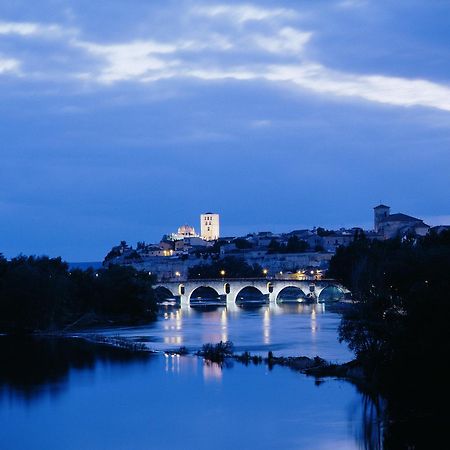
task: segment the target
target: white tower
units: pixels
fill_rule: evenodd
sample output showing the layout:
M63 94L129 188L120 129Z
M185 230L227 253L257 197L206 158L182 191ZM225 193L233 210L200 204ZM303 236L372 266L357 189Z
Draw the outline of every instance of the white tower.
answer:
M209 212L201 215L200 219L201 223L201 238L208 241L215 240L219 239L220 233L220 229L219 214L213 213Z

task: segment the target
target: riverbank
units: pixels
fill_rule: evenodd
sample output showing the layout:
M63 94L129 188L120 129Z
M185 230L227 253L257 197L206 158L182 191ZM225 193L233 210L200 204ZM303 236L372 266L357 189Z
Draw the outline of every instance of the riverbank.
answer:
M265 364L270 368L277 366L287 367L300 373L317 378L321 378L332 377L350 381L360 386L369 384L365 378L362 368L359 363L355 360L340 364L331 363L318 356L312 358L305 356L288 357L276 356L270 350L266 358L259 355L253 355L249 352L237 353L233 351L233 342L220 342L216 344L206 343L200 350L193 352L193 355L200 357L210 362L219 364L220 365L229 361L236 361L245 365L254 364L254 365ZM65 335L77 339L83 339L91 343L109 346L115 348L135 352L156 354L159 353L149 348L145 343L120 336L107 336L100 334L88 334L86 335ZM169 355L184 356L189 355L189 351L184 346L176 350L165 350L164 354Z

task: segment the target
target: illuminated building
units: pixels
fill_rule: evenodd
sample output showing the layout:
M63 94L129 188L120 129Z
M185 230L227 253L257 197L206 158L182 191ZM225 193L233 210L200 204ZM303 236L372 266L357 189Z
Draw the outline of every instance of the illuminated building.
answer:
M207 212L207 213L201 215L200 222L201 220L201 238L208 241L217 240L220 236L220 229L219 214Z

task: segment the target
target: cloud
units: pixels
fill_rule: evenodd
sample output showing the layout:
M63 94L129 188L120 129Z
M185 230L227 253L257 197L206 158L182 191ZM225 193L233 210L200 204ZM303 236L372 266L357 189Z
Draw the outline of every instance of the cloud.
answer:
M226 36L216 33L212 33L207 36L203 36L202 40L187 39L187 40L177 42L176 47L181 50L192 51L199 51L211 49L215 50L226 51L230 50L235 47L235 46L231 39Z
M170 41L161 41L156 37L113 43L103 43L79 39L79 31L58 25L22 22L0 22L0 35L14 35L43 37L61 35L57 55L49 53L49 59L44 56L24 61L11 58L0 58L0 73L19 73L23 77L34 73L47 74L57 73L62 77L112 85L121 82L150 83L169 78L193 78L206 81L230 79L249 82L264 80L274 84L291 86L335 99L341 97L354 98L377 103L406 107L419 106L450 111L450 86L423 79L412 79L374 74L363 75L330 69L319 62L307 59L305 49L311 40L312 32L286 25L285 20L298 16L293 10L282 8L262 8L248 4L230 6L226 5L204 6L194 8L194 13L203 17L201 21L197 16L195 29L174 35ZM238 23L244 24L250 21L259 21L258 27L240 27L232 32L215 33L217 17L225 17ZM63 53L74 59L53 73L52 66ZM72 53L74 49L82 50L82 54ZM50 46L47 51L52 52L54 48Z
M261 67L257 70L247 67L242 67L231 70L210 69L206 70L193 70L186 72L186 75L206 80L222 79L251 80L265 80L278 83L291 83L305 90L323 94L329 94L340 97L355 97L374 102L404 107L419 106L435 108L450 112L450 87L421 79L414 80L397 77L390 77L375 75L356 75L330 70L319 64L305 63L297 65L273 65Z
M250 21L265 21L273 19L284 19L295 18L299 15L295 11L283 8L271 8L273 9L261 8L250 4L236 5L221 5L196 7L193 12L196 14L214 18L223 17L241 24Z
M407 107L412 106L425 106L450 111L450 87L425 80L383 76L379 75L356 75L330 70L319 64L305 64L296 66L272 66L265 78L274 81L289 81L309 90L323 94L331 94L337 96L358 97L370 101L387 104Z
M346 8L348 9L359 8L367 5L367 0L342 0L337 3L338 8Z
M313 33L308 32L302 32L290 27L284 27L275 35L255 35L250 39L259 47L268 52L276 54L296 54L302 51L304 47L310 39Z
M0 22L0 35L8 35L31 36L52 37L56 37L64 35L73 35L77 33L77 30L73 28L64 28L58 25L52 24L44 24L28 22Z
M166 60L160 55L172 54L178 49L175 45L159 43L154 41L148 41L136 41L128 43L109 45L74 41L73 45L77 46L85 50L90 54L101 58L105 63L98 73L84 74L85 79L91 78L104 83L113 83L119 81L136 79L142 81L153 81L164 77L163 74L165 70L170 69L179 63L175 60Z
M450 111L450 87L425 80L377 75L359 75L333 70L313 62L304 62L292 65L263 62L254 63L250 60L246 65L223 64L220 57L215 65L194 59L185 60L178 54L186 49L201 52L202 46L194 41L171 43L162 43L154 41L136 41L128 43L109 45L81 42L75 44L94 56L102 58L103 64L99 70L84 74L83 78L105 83L134 80L141 82L154 82L162 79L190 77L205 80L221 80L232 79L244 81L264 80L276 83L290 83L308 91L336 97L354 97L373 102L406 107L421 106ZM268 53L285 54L300 53L312 34L291 28L283 28L274 36L249 35L247 39Z
M267 119L261 119L257 120L253 120L250 122L250 126L254 128L266 128L271 126L272 125L272 121Z
M19 61L15 59L5 58L0 57L0 74L2 74L10 72L14 73L15 71L16 73L19 71L20 63Z

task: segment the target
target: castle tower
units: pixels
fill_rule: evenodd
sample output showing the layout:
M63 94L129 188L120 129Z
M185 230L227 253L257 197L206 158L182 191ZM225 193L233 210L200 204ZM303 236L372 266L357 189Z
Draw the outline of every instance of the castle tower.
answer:
M379 205L375 207L374 208L374 228L375 232L379 232L380 230L380 223L386 218L390 215L390 207L382 204Z
M200 219L201 223L201 238L208 241L215 240L219 239L220 233L220 229L219 214L207 212L207 213L201 215Z

